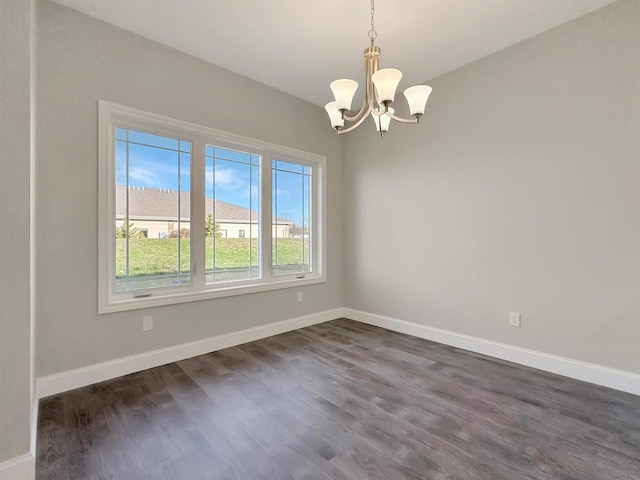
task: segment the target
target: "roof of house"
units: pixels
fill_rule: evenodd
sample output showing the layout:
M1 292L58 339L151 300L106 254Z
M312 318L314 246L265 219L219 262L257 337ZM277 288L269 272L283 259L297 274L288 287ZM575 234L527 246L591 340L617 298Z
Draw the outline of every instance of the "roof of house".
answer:
M178 195L176 190L129 186L129 218L133 220L139 218L165 220L177 220L178 208L177 201ZM213 214L216 222L241 223L258 222L258 212L241 206L206 197L206 215ZM127 187L119 184L116 188L116 217L121 218L126 215L126 199ZM181 190L179 195L180 203L180 218L187 221L190 216L190 192ZM278 218L278 223L292 224L289 220Z

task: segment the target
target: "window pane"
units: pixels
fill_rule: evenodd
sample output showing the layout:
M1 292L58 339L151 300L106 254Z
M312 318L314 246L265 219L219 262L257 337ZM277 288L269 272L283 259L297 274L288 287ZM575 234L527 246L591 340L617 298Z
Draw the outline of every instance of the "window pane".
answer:
M300 275L312 271L310 234L311 234L311 177L312 172L310 167L279 161L273 161L272 168L272 204L273 208L272 217L272 275Z
M178 150L179 140L159 135L136 131L132 130L128 130L128 136L129 142L169 149L176 151Z
M301 165L280 161L274 161L274 168L280 171L285 171L295 173L308 173L308 167Z
M117 128L123 140L116 140L116 292L180 285L190 283L190 171L191 157L189 153L179 153L178 148L179 143L186 147L189 142L127 129Z
M205 231L206 257L206 283L211 284L260 278L259 259L260 187L260 172L259 157L245 153L211 146L205 148L206 158L206 227Z
M232 160L244 163L251 163L250 154L233 150L225 149L218 147L214 147L214 156L218 159Z
M185 141L180 141L179 144L179 148L181 152L185 152L190 153L191 151L191 142Z

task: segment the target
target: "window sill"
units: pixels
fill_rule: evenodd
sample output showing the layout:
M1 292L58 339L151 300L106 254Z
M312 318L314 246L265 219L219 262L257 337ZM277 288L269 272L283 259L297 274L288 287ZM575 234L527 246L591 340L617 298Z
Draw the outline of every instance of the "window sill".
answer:
M250 285L234 286L205 290L194 292L193 291L170 294L163 294L142 298L130 298L119 300L112 300L105 302L100 302L98 310L98 314L103 314L184 303L263 292L309 285L326 283L326 277L310 277L302 279L297 278Z

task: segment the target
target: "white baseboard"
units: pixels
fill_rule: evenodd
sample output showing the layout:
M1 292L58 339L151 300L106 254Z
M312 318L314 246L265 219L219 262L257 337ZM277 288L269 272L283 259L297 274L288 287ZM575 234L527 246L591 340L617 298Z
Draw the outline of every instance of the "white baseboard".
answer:
M178 345L110 361L100 363L64 372L43 377L37 379L37 398L42 398L103 381L155 367L249 342L316 324L343 317L343 308L330 310L259 326L188 343Z
M1 463L0 464L0 480L33 480L35 477L35 457L33 453L28 453Z
M352 309L346 307L343 312L345 317L353 320L463 349L572 378L630 393L640 395L640 375L633 373L554 355L453 332L393 318Z
M357 321L494 357L572 378L634 394L640 395L640 375L624 371L480 338L349 308L338 308L226 334L89 366L39 378L37 382L37 397L42 398L110 379L226 348L343 317ZM0 468L0 480L4 480Z
M36 454L37 438L38 418L39 414L39 399L35 395L35 387L34 392L32 404L31 415L32 415L31 422L31 436L30 445L31 455L35 458ZM34 472L35 475L35 469Z

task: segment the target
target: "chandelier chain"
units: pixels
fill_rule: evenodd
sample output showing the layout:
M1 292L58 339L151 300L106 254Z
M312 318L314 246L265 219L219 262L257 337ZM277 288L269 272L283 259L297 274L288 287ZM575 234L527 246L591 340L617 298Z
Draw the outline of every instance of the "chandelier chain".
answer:
M375 8L374 4L374 0L371 0L371 8L370 12L371 16L371 28L369 32L368 31L368 35L371 41L371 45L373 46L374 45L374 41L377 37L377 33L375 29L374 22Z

